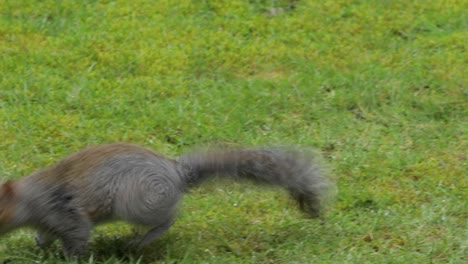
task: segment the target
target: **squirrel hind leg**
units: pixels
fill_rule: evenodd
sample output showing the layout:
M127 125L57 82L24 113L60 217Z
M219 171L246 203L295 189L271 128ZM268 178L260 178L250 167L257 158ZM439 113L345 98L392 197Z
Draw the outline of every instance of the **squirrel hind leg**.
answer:
M146 234L131 241L128 245L129 248L134 248L138 250L142 249L146 246L166 233L175 222L175 219L171 219L169 220L163 224L155 227L149 230Z

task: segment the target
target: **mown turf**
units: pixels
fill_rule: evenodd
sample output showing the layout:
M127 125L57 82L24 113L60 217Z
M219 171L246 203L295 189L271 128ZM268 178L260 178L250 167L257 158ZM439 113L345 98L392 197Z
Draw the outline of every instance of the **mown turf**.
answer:
M466 157L467 139L466 18L467 3L460 0L438 1L281 0L131 1L23 1L0 0L0 158L1 180L15 179L52 164L64 156L90 145L119 141L133 142L175 157L194 147L215 143L255 146L262 145L296 145L321 150L338 183L339 193L335 204L323 221L307 219L280 190L223 182L196 189L185 199L178 222L167 234L140 254L122 251L122 247L132 234L132 228L121 223L97 228L91 244L89 263L463 263L467 261L467 178ZM21 230L0 238L0 261L10 260L14 263L62 263L58 244L45 253L35 248L31 230Z

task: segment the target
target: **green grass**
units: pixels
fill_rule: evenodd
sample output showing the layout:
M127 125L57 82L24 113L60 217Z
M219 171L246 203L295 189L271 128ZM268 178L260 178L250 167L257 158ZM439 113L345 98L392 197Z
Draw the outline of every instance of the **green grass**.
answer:
M133 142L175 157L194 147L219 142L238 145L297 145L321 150L338 182L339 194L335 204L323 221L311 220L302 215L283 191L223 182L204 186L186 196L178 221L170 231L141 254L124 252L121 248L132 234L132 228L124 224L113 224L97 228L92 239L90 263L462 263L468 262L467 241L467 115L466 2L461 0L433 1L296 0L114 1L23 1L0 0L0 179L16 179L52 164L64 156L90 145L119 141ZM59 244L45 253L35 248L31 231L23 229L0 238L0 262L9 259L13 263L62 263Z

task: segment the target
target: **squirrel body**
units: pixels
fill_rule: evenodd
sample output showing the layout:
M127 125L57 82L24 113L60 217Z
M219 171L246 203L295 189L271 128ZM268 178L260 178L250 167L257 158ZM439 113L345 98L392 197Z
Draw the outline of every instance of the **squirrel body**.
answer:
M215 175L220 175L232 178L243 178L285 188L299 204L301 209L313 217L320 215L324 203L333 185L322 172L318 164L302 153L295 150L263 149L231 149L211 151L200 151L184 155L177 159L170 159L145 148L125 143L114 143L89 148L69 156L53 166L16 181L10 181L0 185L0 235L21 227L28 226L37 229L36 240L39 247L46 247L59 238L63 243L64 254L68 257L79 257L86 251L92 227L109 221L120 220L133 224L151 227L150 231L136 242L139 247L146 245L166 232L174 222L177 214L177 206L183 195L192 187Z

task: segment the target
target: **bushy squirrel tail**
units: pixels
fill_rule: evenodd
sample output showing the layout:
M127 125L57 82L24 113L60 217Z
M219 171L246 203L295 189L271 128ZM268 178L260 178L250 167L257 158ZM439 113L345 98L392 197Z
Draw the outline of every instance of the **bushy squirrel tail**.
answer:
M301 209L312 217L320 216L329 200L334 193L335 189L334 185L330 179L329 179L315 156L311 153L300 151L293 149L272 149L235 149L213 150L198 151L181 156L178 160L178 164L186 180L189 187L199 184L207 179L218 175L236 179L247 179L252 180L258 183L264 183L285 188L298 203Z

